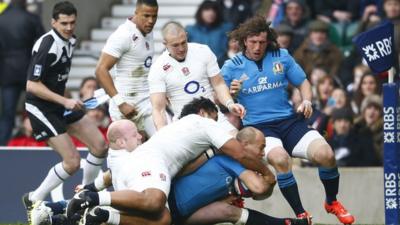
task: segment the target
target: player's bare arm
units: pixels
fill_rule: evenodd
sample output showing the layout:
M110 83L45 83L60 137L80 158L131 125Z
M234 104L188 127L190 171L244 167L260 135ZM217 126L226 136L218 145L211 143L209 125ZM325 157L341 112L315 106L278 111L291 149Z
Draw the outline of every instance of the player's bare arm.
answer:
M255 155L249 152L244 150L240 143L234 138L232 138L223 145L220 149L221 151L230 156L241 163L245 168L261 173L264 176L270 177L271 180L275 181L275 177L274 175L267 166L263 164L261 160Z
M212 157L213 157L214 153L210 153L210 151L213 152L213 150L211 149L209 149L198 157L187 164L182 168L176 176L176 177L183 176L187 175L193 172L198 168L203 165L206 161Z
M253 171L249 170L245 170L245 171L241 173L239 177L242 182L246 185L253 194L254 197L261 197L265 199L271 195L276 182L269 177L267 175L267 177L260 175Z
M111 68L117 63L118 59L108 54L103 52L101 55L95 71L96 77L100 84L105 90L108 95L113 99L121 112L127 119L131 118L137 114L137 111L135 107L125 102L122 98L118 93L116 89L110 73Z
M56 103L62 105L67 109L72 110L78 110L83 109L83 102L79 100L72 99L66 98L54 92L49 89L40 81L32 81L28 80L27 83L27 92L29 92L42 99Z
M210 78L210 82L214 90L217 95L218 100L226 106L229 110L231 112L242 118L243 118L245 114L245 110L243 106L240 104L234 103L234 102L230 94L229 88L227 87L223 78L220 74L217 75Z
M165 92L160 92L158 93L152 93L150 96L150 100L153 108L152 110L152 114L153 120L157 130L158 130L167 125L166 110L167 105L167 101Z
M305 80L304 80L302 84L298 87L303 100L300 106L298 107L297 112L300 113L304 113L302 114L306 117L304 118L310 118L313 112L311 100L312 98L312 92L311 85L307 79Z

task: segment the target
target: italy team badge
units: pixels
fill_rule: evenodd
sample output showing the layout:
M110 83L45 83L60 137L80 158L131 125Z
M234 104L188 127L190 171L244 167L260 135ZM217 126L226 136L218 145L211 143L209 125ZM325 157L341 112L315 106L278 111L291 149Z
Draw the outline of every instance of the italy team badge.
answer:
M282 74L284 69L283 66L283 64L282 63L278 61L279 62L274 62L273 65L273 72L275 75L278 74Z

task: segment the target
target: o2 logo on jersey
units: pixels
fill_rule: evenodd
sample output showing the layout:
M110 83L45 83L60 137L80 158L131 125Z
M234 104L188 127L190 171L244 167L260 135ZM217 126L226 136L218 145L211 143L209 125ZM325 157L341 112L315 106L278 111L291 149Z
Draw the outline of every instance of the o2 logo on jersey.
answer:
M152 56L148 56L145 60L144 62L144 66L147 68L151 68L150 67L152 64Z
M195 81L191 81L187 83L184 88L184 91L189 94L193 94L199 91L200 87L203 93L205 90L204 88L200 86L199 82Z

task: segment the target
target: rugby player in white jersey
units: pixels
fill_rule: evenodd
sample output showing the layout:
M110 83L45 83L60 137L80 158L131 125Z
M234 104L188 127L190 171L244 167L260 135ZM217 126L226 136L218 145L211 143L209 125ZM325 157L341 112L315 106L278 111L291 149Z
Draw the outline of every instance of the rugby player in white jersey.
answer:
M150 97L153 108L153 119L157 129L159 129L167 124L166 111L167 104L171 108L175 116L179 116L183 106L195 98L202 96L211 99L215 102L213 93L215 92L218 100L228 108L230 112L242 117L244 116L245 110L243 106L239 104L235 104L221 75L216 56L208 46L200 44L187 42L187 35L185 30L179 23L173 22L169 22L162 28L162 35L167 50L158 58L152 66L148 77L150 93ZM228 131L237 129L229 122L223 114L219 112L218 119Z
M122 218L129 217L129 221L137 220L139 224L143 224L143 217L151 215L152 221L158 224L170 224L170 214L165 207L170 189L171 179L190 161L196 158L211 146L219 149L226 154L237 160L245 167L275 179L271 172L255 155L243 150L243 146L216 123L217 115L217 109L214 103L206 98L195 99L183 108L183 115L190 114L162 129L149 140L126 157L125 166L118 174L126 174L116 179L124 179L123 183L119 181L118 186L125 185L128 189L111 192L92 192L84 191L74 196L69 205L67 215L71 216L81 209L101 205L108 205L120 210L128 210L129 214L119 215L115 214L109 218L115 222L107 221L112 224L119 223Z
M152 135L155 131L154 125L151 116L151 105L149 99L149 92L147 79L150 66L151 66L154 52L154 46L152 30L156 22L158 13L158 5L156 0L137 0L136 4L135 15L127 19L125 23L119 26L117 30L108 38L107 42L102 51L96 70L96 77L101 85L112 99L109 106L109 110L112 120L118 120L123 118L130 119L136 123L139 130L146 131L147 135ZM111 76L110 71L115 65L115 74Z

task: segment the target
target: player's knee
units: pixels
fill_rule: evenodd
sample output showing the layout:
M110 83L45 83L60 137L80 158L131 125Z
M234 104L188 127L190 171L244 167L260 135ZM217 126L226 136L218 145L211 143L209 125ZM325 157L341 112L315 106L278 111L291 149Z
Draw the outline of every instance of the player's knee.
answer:
M335 156L333 151L329 145L327 144L323 144L325 145L320 146L319 150L317 154L316 160L319 165L326 167L334 167L336 164Z
M102 139L100 140L94 144L92 148L91 147L91 152L97 157L101 157L101 158L106 156L108 150L108 146L104 139Z
M238 218L240 218L241 213L240 209L236 207L229 204L224 204L222 208L221 206L219 209L220 217L225 219L230 222L236 222Z
M79 170L80 168L80 157L79 153L75 153L77 154L74 154L70 157L69 157L63 161L65 170L69 173L72 174Z
M285 151L282 151L278 152L274 152L272 155L271 152L268 156L268 160L269 162L277 171L282 172L287 172L289 169L290 161L290 157Z

